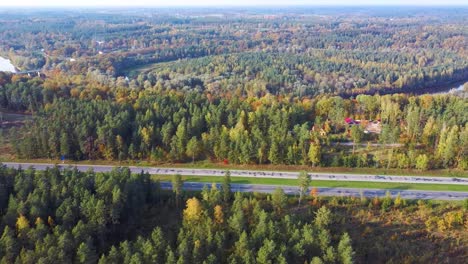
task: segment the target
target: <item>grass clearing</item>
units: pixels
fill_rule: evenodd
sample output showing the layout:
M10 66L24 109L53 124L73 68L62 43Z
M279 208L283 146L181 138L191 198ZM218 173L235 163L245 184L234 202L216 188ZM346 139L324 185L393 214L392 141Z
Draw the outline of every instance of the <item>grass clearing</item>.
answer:
M392 183L366 182L349 182L338 181L312 180L311 186L317 187L344 188L353 188L386 189L415 190L449 191L461 191L468 192L468 185L454 185L432 184ZM271 185L296 186L298 185L297 180L293 179L260 178L238 177L231 177L232 183L241 184L258 184ZM182 176L182 180L189 182L221 183L223 181L223 177L213 176ZM152 175L153 179L163 181L171 181L172 176L164 175Z

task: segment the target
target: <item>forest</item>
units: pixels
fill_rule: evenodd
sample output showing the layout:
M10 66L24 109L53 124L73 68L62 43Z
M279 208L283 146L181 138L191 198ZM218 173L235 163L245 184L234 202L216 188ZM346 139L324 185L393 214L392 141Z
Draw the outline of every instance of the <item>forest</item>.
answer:
M465 9L404 8L395 12L375 7L363 8L312 8L280 10L264 9L241 10L231 9L129 10L43 10L23 12L0 10L0 55L10 59L19 70L37 70L41 74L11 74L0 72L0 107L3 111L31 114L34 120L19 128L7 129L1 133L6 151L18 159L32 159L36 158L82 160L144 160L154 163L208 161L238 164L279 164L325 166L400 168L406 169L467 168L467 118L466 86L460 97L445 95L417 95L449 85L462 84L468 80L467 31ZM371 134L367 129L373 122L377 126ZM344 122L351 119L360 121L356 123Z
M202 192L195 193L183 191L180 175L173 175L172 189L162 189L159 180L144 174L131 174L127 168L118 168L109 173L80 172L72 167L62 170L57 167L40 172L32 169L10 169L0 165L0 263L228 263L419 263L438 262L461 263L468 252L468 199L463 205L404 200L398 197L369 198L361 197L343 197L325 198L318 196L316 191L306 188L302 199L295 196L287 196L280 187L272 194L244 194L231 192L229 171L224 177L223 184L206 186Z
M36 9L0 9L0 56L11 61L17 73L0 72L0 263L175 263L179 264L242 263L465 263L468 255L468 201L405 200L401 196L409 184L398 185L402 193L383 197L347 196L324 197L306 171L371 171L371 175L385 175L393 170L405 175L423 174L465 177L468 170L468 9L464 7L356 7L340 8L320 7L263 8L241 9L232 8ZM197 167L303 170L297 180L298 193L287 193L279 185L273 193L234 193L229 171L199 191L188 191L190 179L180 175L162 176L131 172L126 166ZM63 165L41 170L8 167L5 161L116 165L112 172L81 171L75 167ZM295 185L295 179L288 179L288 184Z
M20 126L1 128L2 152L9 154L6 159L48 159L124 161L144 161L152 164L206 161L236 164L274 164L332 167L359 167L413 169L468 169L468 121L467 83L457 96L424 94L452 85L461 85L468 80L467 28L464 8L404 8L395 12L375 7L363 8L291 8L285 12L269 9L238 10L234 9L178 10L165 9L95 10L47 10L23 12L0 10L0 55L10 59L21 74L0 73L0 109L7 112L22 113L33 116ZM35 70L40 73L22 74L22 70Z
M8 58L21 70L39 69L48 75L52 72L89 77L107 86L114 85L144 89L152 87L181 90L196 90L207 93L220 94L237 90L244 94L261 96L267 93L278 95L292 94L312 97L323 93L347 96L365 93L423 92L428 89L468 81L466 8L411 8L389 11L379 7L355 8L323 8L258 9L249 10L223 9L194 10L190 9L70 10L42 10L16 13L12 10L0 10L0 55Z
M24 126L11 128L9 134L18 136L12 137L12 150L18 158L27 159L41 158L56 159L62 157L73 160L146 160L154 163L175 162L191 162L199 160L226 161L235 164L282 164L339 167L365 167L415 169L459 168L465 171L468 167L468 104L465 98L451 95L430 95L414 96L402 94L386 95L359 95L354 98L345 99L339 96L323 95L308 99L295 96L276 96L269 94L260 97L236 95L217 96L193 91L180 92L175 90L153 89L140 90L104 87L94 95L95 87L85 88L80 92L69 86L63 86L59 89L49 88L50 79L3 75L3 88L0 92L0 108L34 113L32 120L26 122ZM347 123L346 119L364 120L360 123ZM367 131L369 124L376 126L378 131Z

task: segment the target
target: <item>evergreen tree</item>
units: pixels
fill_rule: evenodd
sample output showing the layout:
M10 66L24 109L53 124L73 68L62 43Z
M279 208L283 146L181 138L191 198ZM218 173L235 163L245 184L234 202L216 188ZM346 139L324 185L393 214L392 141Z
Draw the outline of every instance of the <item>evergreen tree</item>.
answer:
M60 141L60 153L62 156L72 158L70 155L71 155L71 148L69 140L69 135L65 132L61 134Z
M318 227L321 228L325 228L330 224L332 220L332 216L331 212L326 206L322 206L315 214L314 224Z
M192 158L192 163L193 163L195 159L199 154L201 152L201 148L199 143L196 137L192 137L188 142L187 144L186 155Z
M76 259L77 263L84 263L89 264L98 262L98 258L94 249L90 241L85 242L87 243L84 242L80 244L77 250L76 255Z
M3 229L3 233L0 239L0 256L2 256L0 260L5 263L14 263L15 260L21 248L21 246L18 242L15 235L14 231L7 226Z
M344 264L351 264L353 263L354 253L352 249L351 243L351 239L347 233L344 233L341 238L338 245L338 254L340 262Z
M272 203L274 207L278 213L281 213L286 206L287 204L287 199L288 199L284 192L282 188L278 187L277 187L273 193L272 196Z
M301 204L302 199L307 195L308 189L310 185L311 179L309 174L305 171L301 171L298 176L299 192L299 204Z
M232 195L231 190L231 175L229 170L228 169L225 173L223 180L223 185L222 183L221 189L223 200L226 204L227 203L230 201Z
M263 245L258 251L256 259L258 264L265 264L274 263L276 258L276 246L274 242L274 241L266 239L263 244Z
M175 195L176 202L177 208L181 197L183 184L182 178L180 174L177 174L172 177L172 189Z

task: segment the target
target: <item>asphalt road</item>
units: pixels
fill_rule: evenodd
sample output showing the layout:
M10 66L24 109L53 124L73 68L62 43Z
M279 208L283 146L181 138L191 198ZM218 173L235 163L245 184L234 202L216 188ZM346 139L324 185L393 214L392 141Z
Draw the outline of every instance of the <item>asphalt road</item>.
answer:
M427 191L405 190L393 190L371 189L345 188L322 188L318 187L318 194L321 196L344 196L348 197L351 196L360 197L362 193L366 197L372 198L377 196L381 197L385 196L387 191L389 191L392 197L396 197L399 193L403 199L424 199L447 200L461 200L468 199L468 192L437 191ZM231 184L231 190L234 192L248 192L271 193L279 186L273 185L239 184L238 184ZM209 186L212 184L197 182L185 182L183 186L185 190L197 191L202 190L205 184ZM298 187L290 186L280 186L287 195L294 195L298 194ZM161 185L163 189L171 189L173 185L169 182L162 182ZM220 188L220 184L216 185Z
M309 173L312 180L352 181L379 182L409 183L428 184L445 184L468 185L468 178L452 177L439 177L417 176L399 176L377 175L361 174ZM176 168L150 167L142 167L128 166L133 173L147 172L151 174L162 175L169 175L180 174L186 176L223 176L226 171L219 169L198 169ZM299 172L269 171L230 170L231 176L236 177L269 178L292 179L297 179ZM58 165L62 167L76 166L79 171L86 171L92 169L96 172L108 172L117 166L101 165L62 164ZM43 170L49 167L55 166L54 164L28 163L19 163L3 162L8 167L17 168L20 166L23 168L33 167L38 170Z

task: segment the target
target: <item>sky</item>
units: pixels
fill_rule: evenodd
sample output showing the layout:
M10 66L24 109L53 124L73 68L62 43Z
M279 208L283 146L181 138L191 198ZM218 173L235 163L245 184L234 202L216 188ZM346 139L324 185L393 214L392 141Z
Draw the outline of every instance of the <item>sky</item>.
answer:
M4 0L0 0L0 6L43 6L47 7L54 6L255 6L259 5L263 6L272 5L286 6L297 5L468 5L468 0L191 0L105 0L82 0L78 1L62 0L16 0L12 1Z

